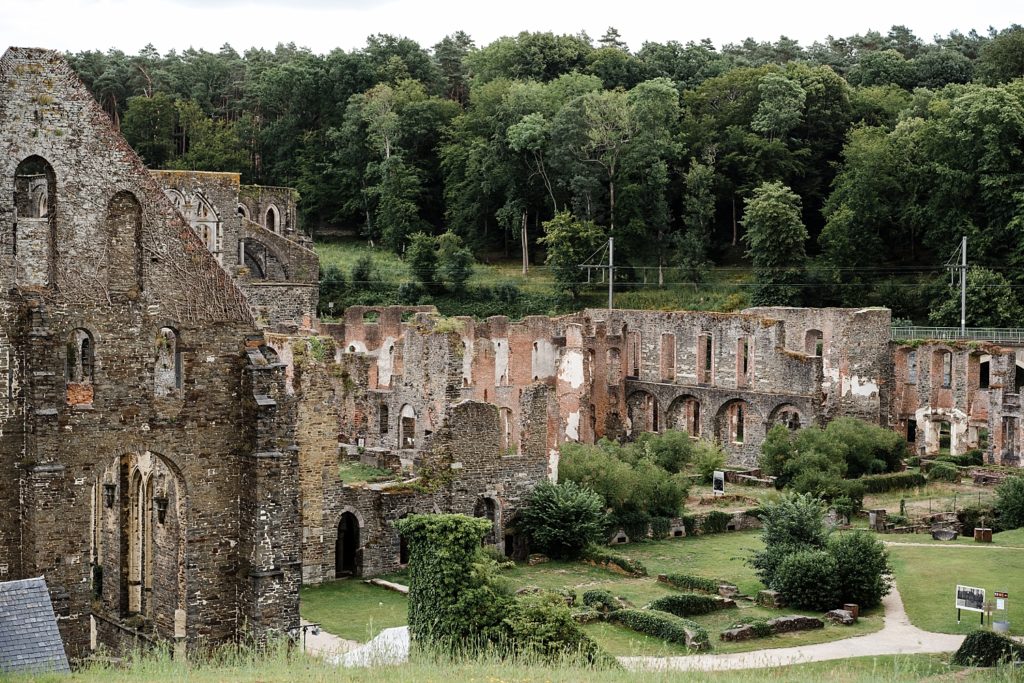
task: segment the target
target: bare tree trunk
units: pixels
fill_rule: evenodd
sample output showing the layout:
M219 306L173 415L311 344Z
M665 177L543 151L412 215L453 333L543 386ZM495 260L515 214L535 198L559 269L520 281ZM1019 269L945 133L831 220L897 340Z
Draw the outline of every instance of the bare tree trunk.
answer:
M528 247L528 236L527 232L528 222L528 212L524 210L522 215L521 238L522 260L522 273L525 277L528 273L529 266Z

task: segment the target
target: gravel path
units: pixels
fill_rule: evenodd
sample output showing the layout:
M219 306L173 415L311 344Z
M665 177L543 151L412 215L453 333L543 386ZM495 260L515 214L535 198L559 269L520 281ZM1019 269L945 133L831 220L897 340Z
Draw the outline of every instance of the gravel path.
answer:
M314 635L311 629L305 633L305 649L308 654L324 657L341 654L360 647L360 642L344 639L321 629ZM302 619L303 626L312 623Z
M619 661L630 671L659 671L664 670L697 671L727 670L771 667L863 656L946 652L956 650L965 636L927 632L912 626L907 616L898 590L894 586L892 592L883 599L884 615L883 628L875 633L819 644L728 654L693 655L674 657L618 657Z

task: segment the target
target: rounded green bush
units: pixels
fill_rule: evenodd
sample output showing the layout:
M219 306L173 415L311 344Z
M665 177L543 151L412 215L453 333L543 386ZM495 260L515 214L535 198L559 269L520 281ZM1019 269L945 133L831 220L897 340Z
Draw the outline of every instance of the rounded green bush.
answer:
M544 553L553 558L577 558L587 546L601 540L605 523L604 502L599 494L570 480L559 484L542 483L535 488L528 498L525 508L520 512L518 526L528 538L532 550Z
M1008 638L986 630L978 629L967 635L960 647L954 654L951 663L962 666L991 667L1021 657L1024 653L1024 647Z
M862 608L870 608L878 605L883 597L891 590L890 579L892 571L888 561L888 554L882 542L872 535L863 531L832 535L828 540L827 551L835 561L837 569L837 583L841 602L858 604Z
M954 465L942 462L936 462L929 471L928 475L928 479L932 481L937 481L958 482L960 478L960 474L958 468Z
M1024 477L1009 477L996 489L997 497L995 507L999 514L999 524L1004 529L1015 529L1024 526Z
M834 557L828 552L821 550L799 550L784 557L777 569L772 587L780 593L787 605L810 610L828 610L833 608L840 602L840 593L838 583L838 566Z

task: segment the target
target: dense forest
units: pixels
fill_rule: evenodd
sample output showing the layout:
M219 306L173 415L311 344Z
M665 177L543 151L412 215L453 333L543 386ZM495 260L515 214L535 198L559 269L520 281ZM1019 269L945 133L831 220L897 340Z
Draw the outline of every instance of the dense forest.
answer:
M379 247L404 254L418 233L452 233L450 253L464 254L462 242L481 260L527 246L534 260L543 251L556 278L575 296L582 263L613 235L618 279L659 284L670 270L673 284L706 282L725 267L752 268L756 281L752 302L818 305L889 305L897 316L950 325L959 319L943 268L965 234L969 244L969 325L1019 326L1024 258L1024 26L1013 27L922 40L905 27L801 45L783 36L776 42L746 41L717 48L708 41L648 43L633 51L613 27L596 41L583 34L522 33L481 46L459 31L428 49L407 38L379 34L369 37L363 49L318 55L290 44L274 49L160 52L150 46L136 54L91 51L68 55L74 67L125 136L151 167L241 172L245 182L298 187L305 226L320 239L339 229L356 232Z

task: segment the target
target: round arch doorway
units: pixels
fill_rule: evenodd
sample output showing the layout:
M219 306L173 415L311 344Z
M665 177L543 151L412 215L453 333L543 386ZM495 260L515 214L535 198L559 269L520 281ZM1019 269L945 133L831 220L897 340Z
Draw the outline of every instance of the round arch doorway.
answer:
M360 530L358 520L352 512L344 512L339 521L335 553L336 564L335 569L335 577L353 576L359 573L358 559L359 539Z

